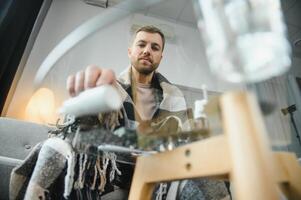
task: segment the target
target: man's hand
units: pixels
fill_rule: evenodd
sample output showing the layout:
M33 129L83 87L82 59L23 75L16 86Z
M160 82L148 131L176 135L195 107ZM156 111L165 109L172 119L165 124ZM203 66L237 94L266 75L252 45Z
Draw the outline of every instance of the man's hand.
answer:
M78 95L81 92L87 89L99 86L106 84L112 84L116 81L116 77L114 71L110 69L103 69L98 67L94 65L90 65L83 71L79 71L74 75L70 75L67 79L67 81L66 86L69 93L69 95L73 97Z

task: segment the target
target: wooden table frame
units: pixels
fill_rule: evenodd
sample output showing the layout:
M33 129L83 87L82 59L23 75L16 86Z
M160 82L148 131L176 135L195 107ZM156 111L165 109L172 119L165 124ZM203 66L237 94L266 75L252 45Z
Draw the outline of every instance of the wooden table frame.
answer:
M206 177L229 179L235 188L233 196L237 200L274 200L279 199L279 192L281 191L290 199L294 200L301 199L301 168L297 161L296 157L293 153L283 152L274 153L271 151L262 117L255 96L249 93L238 91L224 94L221 98L220 105L222 112L223 126L224 134L188 144L177 148L173 150L148 156L140 156L137 160L129 198L131 200L143 200L150 199L154 186L156 182L176 180L191 178Z

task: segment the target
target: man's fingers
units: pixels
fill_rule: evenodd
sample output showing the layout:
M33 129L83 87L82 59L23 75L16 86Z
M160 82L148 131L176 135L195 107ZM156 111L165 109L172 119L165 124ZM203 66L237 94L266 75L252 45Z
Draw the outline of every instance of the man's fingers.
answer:
M69 93L69 95L73 97L78 95L78 94L84 90L98 86L100 86L106 84L112 84L115 82L116 78L113 70L107 69L102 69L94 65L90 65L84 70L86 71L80 71L78 72L74 75L70 75L67 79L67 89Z
M113 84L116 80L115 74L113 70L107 69L103 69L100 76L99 77L96 83L96 86L98 86L106 84Z
M75 92L77 96L81 91L85 90L84 89L84 81L85 75L84 71L80 71L76 73L75 80Z
M91 65L87 67L85 71L84 85L84 89L87 89L92 88L96 86L96 83L98 79L101 74L102 70L98 67L94 65Z
M71 97L74 97L76 95L75 90L75 76L73 75L69 75L71 76L68 76L66 83L66 87L68 92Z

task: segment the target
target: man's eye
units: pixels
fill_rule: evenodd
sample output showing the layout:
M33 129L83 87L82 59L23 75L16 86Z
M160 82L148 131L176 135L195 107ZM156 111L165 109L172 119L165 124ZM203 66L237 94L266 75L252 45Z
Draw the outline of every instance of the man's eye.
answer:
M138 44L139 47L145 47L145 44Z
M158 46L152 46L152 49L155 51L159 51L160 50Z

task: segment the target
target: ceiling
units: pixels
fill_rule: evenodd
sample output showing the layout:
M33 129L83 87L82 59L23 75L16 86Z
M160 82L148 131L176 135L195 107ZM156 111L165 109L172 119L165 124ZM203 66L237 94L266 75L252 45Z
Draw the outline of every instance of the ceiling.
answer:
M194 12L191 0L166 0L153 6L145 10L144 13L147 15L151 15L158 16L169 19L173 21L195 25L196 23ZM293 41L298 38L301 38L301 0L281 0L282 7L284 15L288 30L288 34L291 41Z
M145 15L159 17L178 23L182 23L196 27L196 20L194 15L194 11L192 3L192 0L165 0L140 12ZM286 24L287 24L288 34L289 39L295 51L300 55L295 55L301 58L301 48L300 46L296 47L293 45L296 40L301 38L301 0L280 0L282 7ZM111 6L125 0L108 0L108 5ZM102 0L92 0L95 1L104 1Z
M155 16L159 16L169 20L174 21L180 23L184 23L189 25L196 26L196 19L195 19L193 6L191 0L166 0L153 6L143 11L145 15ZM295 47L294 42L299 39L301 39L301 0L281 0L282 7L285 21L287 25L288 36L294 50L294 55L301 58L301 46Z
M143 11L145 15L155 16L159 16L172 21L189 24L196 26L196 20L194 15L194 11L191 0L165 0L160 3L156 4L153 6Z

